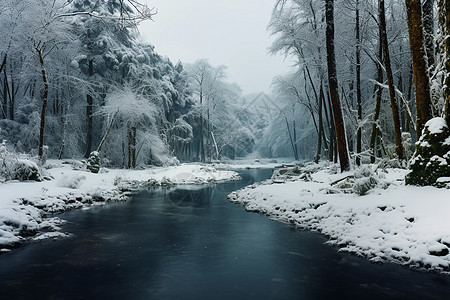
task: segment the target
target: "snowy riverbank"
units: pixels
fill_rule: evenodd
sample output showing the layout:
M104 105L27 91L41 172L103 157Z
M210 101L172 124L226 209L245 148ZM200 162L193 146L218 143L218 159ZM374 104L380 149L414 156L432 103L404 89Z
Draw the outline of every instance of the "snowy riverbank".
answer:
M329 238L329 243L340 247L340 250L367 257L374 262L391 261L409 266L430 269L446 274L450 274L450 189L439 189L432 187L405 186L404 179L407 170L387 168L383 169L375 166L361 170L342 174L336 172L336 166L320 167L324 169L320 169L311 165L304 168L276 172L272 179L246 187L229 195L229 199L233 202L243 204L247 210L266 214L272 219L288 223L301 228L316 230ZM356 195L355 191L364 195Z
M75 208L86 208L92 205L101 205L106 202L127 200L133 190L152 185L203 184L231 180L238 177L237 172L221 170L209 166L192 164L183 164L178 166L155 168L142 170L103 169L98 175L82 170L76 170L77 162L50 160L46 166L46 180L40 182L30 181L24 182L12 181L5 183L0 183L0 252L6 252L10 249L28 241L66 236L66 233L59 232L59 225L64 221L56 217L52 217L51 213L56 213Z

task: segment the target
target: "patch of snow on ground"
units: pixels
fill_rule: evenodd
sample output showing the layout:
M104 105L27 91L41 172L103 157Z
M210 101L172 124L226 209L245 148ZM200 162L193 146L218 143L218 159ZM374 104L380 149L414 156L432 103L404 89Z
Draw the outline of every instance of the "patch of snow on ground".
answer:
M375 170L381 174L376 177L380 184L376 185L364 196L348 193L349 178L357 175L350 172L339 174L329 168L323 170L303 168L297 174L292 173L282 181L279 174L260 184L254 184L232 193L227 197L233 202L243 204L247 210L266 214L272 219L303 228L315 230L330 238L328 243L339 246L341 251L346 251L367 257L374 261L391 261L415 267L422 267L450 274L450 219L448 215L450 211L450 190L427 187L405 186L404 177L408 171L399 169Z

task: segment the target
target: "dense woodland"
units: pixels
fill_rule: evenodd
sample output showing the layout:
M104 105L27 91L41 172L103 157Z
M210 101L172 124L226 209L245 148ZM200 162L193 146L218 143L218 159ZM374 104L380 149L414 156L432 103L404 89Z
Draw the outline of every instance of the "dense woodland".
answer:
M12 151L45 157L62 158L88 157L92 151L99 151L104 164L133 168L149 164L163 165L181 161L208 161L240 157L256 152L267 157L288 156L300 160L321 160L340 161L342 171L355 164L375 162L377 158L396 159L403 167L414 153L414 143L420 136L426 122L434 117L443 117L449 122L449 53L450 1L350 0L276 0L268 30L275 40L268 51L295 62L291 73L275 76L273 83L273 94L264 101L275 104L268 113L255 109L254 96L243 96L239 86L227 82L225 66L211 66L206 59L192 64L174 63L155 51L155 47L139 42L138 22L152 18L154 11L136 0L3 0L0 5L0 95L1 99L0 136Z
M300 158L313 157L317 160L324 156L336 161L338 144L333 111L333 97L337 96L341 106L348 148L354 162L358 165L362 160L373 162L376 157L407 159L412 156L414 143L427 121L433 117L445 115L444 89L447 71L445 62L447 58L445 39L448 1L378 1L342 0L335 1L281 0L276 3L269 29L276 39L270 50L274 53L281 53L294 60L297 66L292 73L277 77L274 82L278 95L288 99L285 109L292 113L285 116L292 116L289 123L292 132L301 132L300 138L305 137L309 144L316 140L316 148L306 153L296 150ZM331 74L330 68L335 65L335 75ZM292 146L300 149L300 142ZM307 136L304 127L312 134ZM334 56L334 62L326 61ZM332 29L333 37L327 28ZM301 114L310 116L301 118Z
M241 92L238 87L225 82L226 76L224 67L213 67L205 59L186 67L180 62L174 63L157 53L153 46L140 43L137 23L152 18L155 11L137 1L99 0L48 1L34 0L5 0L0 3L0 21L1 89L0 136L9 148L22 153L55 158L88 157L92 151L99 151L105 164L133 168L139 165L162 165L176 162L176 157L182 160L207 160L245 155L252 150L254 142L251 131L246 130L252 123L238 107Z

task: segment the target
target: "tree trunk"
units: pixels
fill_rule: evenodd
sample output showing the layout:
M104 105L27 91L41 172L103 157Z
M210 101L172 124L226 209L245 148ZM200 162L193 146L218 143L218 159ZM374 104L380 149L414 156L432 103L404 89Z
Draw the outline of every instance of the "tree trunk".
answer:
M324 97L323 92L321 89L318 93L308 67L306 63L305 64L304 70L306 70L306 72L304 72L305 82L306 82L306 75L308 75L308 79L313 90L314 95L317 102L319 106L319 110L323 109L324 102L324 98L320 99L320 97ZM317 129L317 125L315 120L314 111L310 110L314 124L315 124L319 138L320 141L320 135L322 135L323 141L325 144L325 148L328 148L327 139L326 141L325 133L323 129L323 124L319 124ZM320 87L318 88L322 89L323 80L322 78L324 77L321 77L320 82ZM323 117L319 116L319 122L323 122ZM320 127L322 127L322 132L320 132ZM319 68L319 73L321 73L321 71ZM305 91L306 89L306 84L305 85ZM319 158L320 160L320 156L319 154ZM325 109L326 111L326 106Z
M440 51L443 61L444 80L443 85L443 94L445 103L444 112L444 117L446 120L447 124L450 124L450 40L449 36L450 32L450 0L439 0L438 4L439 14L439 22L440 32L443 39Z
M348 153L345 129L341 106L338 91L338 83L336 69L334 34L334 0L326 0L325 8L326 24L326 37L327 57L328 77L330 93L333 111L335 125L337 144L341 172L346 171L350 169L350 163Z
M1 73L3 69L6 65L7 59L7 54L5 54L3 58L2 63L0 66L0 73Z
M293 125L293 132L294 148L296 160L299 160L299 157L297 143L297 136L296 123L294 118Z
M132 126L128 128L128 166L129 170L131 168L135 169L136 167L136 136L137 130L136 126Z
M7 82L6 65L7 59L7 54L5 54L3 58L2 64L0 66L0 75L2 71L4 72L3 87L2 99L1 108L1 118L3 119L7 119L7 106L6 108L7 100L7 91L8 87Z
M412 66L410 66L408 79L407 94L407 101L412 104L414 104L414 102L410 100L412 100L413 78L413 73ZM406 122L405 132L410 132L410 126L414 124L414 120L407 119L410 120Z
M289 123L286 116L285 119L285 120L289 136L291 144L293 151L295 161L296 160L298 160L298 157L295 149L295 145L291 131L289 125Z
M88 128L87 127L86 147L86 151L84 157L88 158L92 150L93 128L93 99L92 95L88 93L86 96L87 103L86 110L87 122ZM93 61L91 58L89 61L89 76L90 78L93 74Z
M205 162L206 161L205 157L204 142L204 134L203 113L202 109L203 99L203 94L201 90L200 92L200 110L201 108L200 115L200 137L199 144L200 158L201 162Z
M324 93L323 95L322 85L320 89L319 104L318 114L319 122L319 127L318 140L317 151L314 160L315 163L318 163L321 157L322 140L322 136L324 131L323 126L323 120L322 111L324 99Z
M330 142L329 161L332 162L333 160L335 150L336 151L337 151L335 146L336 144L336 133L334 125L333 108L332 110L331 98L328 91L327 95L327 99L328 103L330 120L329 127Z
M1 105L2 119L7 119L7 109L8 91L8 84L7 79L6 66L3 71L4 75L3 82L3 96Z
M358 115L358 127L357 134L356 163L359 167L361 163L360 154L362 150L362 115L361 92L361 65L360 58L361 60L360 42L361 44L360 35L360 28L359 5L359 0L357 0L356 3L356 92Z
M445 3L445 37L446 35L445 44L445 60L446 74L445 97L445 118L447 122L447 124L450 124L450 36L449 38L450 30L450 1L446 0Z
M42 51L39 47L39 46L34 49L37 51L39 58L41 69L42 78L44 86L44 88L42 98L43 102L42 103L41 116L40 125L39 146L38 151L38 155L41 162L43 162L43 158L44 138L45 120L46 112L48 97L48 92L49 88L47 78L46 70L44 66L44 60Z
M405 0L407 11L407 19L410 42L412 61L414 76L414 83L416 103L416 134L418 139L422 132L422 130L425 124L432 116L431 108L430 87L426 58L424 48L424 39L422 21L421 4L421 0Z
M99 152L100 152L107 138L112 127L119 112L119 110L118 110L113 114L115 115L112 115L110 120L105 131L105 133L100 142L98 146L96 151Z
M383 89L380 85L376 84L375 86L376 92L376 104L373 121L372 125L372 129L370 142L371 156L371 163L375 162L376 153L375 148L375 144L377 139L378 127L378 121L380 113L381 108L381 104ZM378 58L379 62L376 64L377 70L377 82L382 84L383 78L383 71L382 67L383 55L383 51L381 37L382 35L381 30L381 26L379 29L379 43Z
M401 134L399 112L398 105L396 101L394 82L392 70L391 65L387 35L386 28L385 11L384 0L379 0L379 25L381 28L381 37L383 49L384 57L384 61L389 89L390 100L391 102L391 107L393 115L394 126L396 145L396 152L398 159L403 160L403 150Z
M329 135L328 140L325 133L325 129L323 132L323 140L325 143L325 148L326 148L328 152L327 155L329 155L331 145L330 147L330 145L332 140L331 133L331 125L329 116L328 112L327 103L324 90L327 90L322 81L321 87L320 85L321 91L321 92L323 95L323 99L322 103L325 117L327 123L326 124L326 128L328 128L328 133Z
M9 119L13 121L14 121L14 113L15 101L15 97L18 91L18 88L15 87L15 81L13 76L11 79L11 90L9 108Z
M210 134L211 130L210 125L210 115L209 102L211 101L208 101L207 110L207 121L206 128L207 126L206 135L206 157L208 158L208 162L211 162L211 154L212 156L211 147L211 143Z
M425 46L428 65L429 75L430 79L435 66L435 56L434 37L435 33L434 32L434 12L433 8L434 4L434 0L424 0L423 5L423 25L425 42Z

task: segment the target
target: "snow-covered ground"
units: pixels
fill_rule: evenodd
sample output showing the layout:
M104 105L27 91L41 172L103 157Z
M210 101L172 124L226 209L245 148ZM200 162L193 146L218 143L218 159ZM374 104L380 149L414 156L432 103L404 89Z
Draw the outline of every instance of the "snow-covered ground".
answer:
M370 258L373 262L390 261L415 267L422 267L450 275L450 189L429 187L405 186L404 179L407 170L387 168L379 168L375 165L343 174L336 172L337 166L324 166L318 167L310 166L293 170L277 171L271 179L259 184L254 184L232 193L227 197L233 202L243 204L247 210L267 214L270 218L297 226L301 228L317 230L329 238L329 243L340 247L340 251L346 251Z
M141 187L156 185L191 184L200 184L224 181L238 178L238 174L233 171L219 170L210 166L191 164L183 164L178 166L155 168L143 170L103 169L98 175L82 170L77 170L77 161L60 161L52 160L47 163L46 178L48 179L41 182L29 181L25 182L11 181L4 183L0 183L0 252L4 252L26 241L63 236L68 234L58 232L62 220L49 214L76 208L84 208L94 205L100 205L106 202L126 200L130 196L130 192Z

